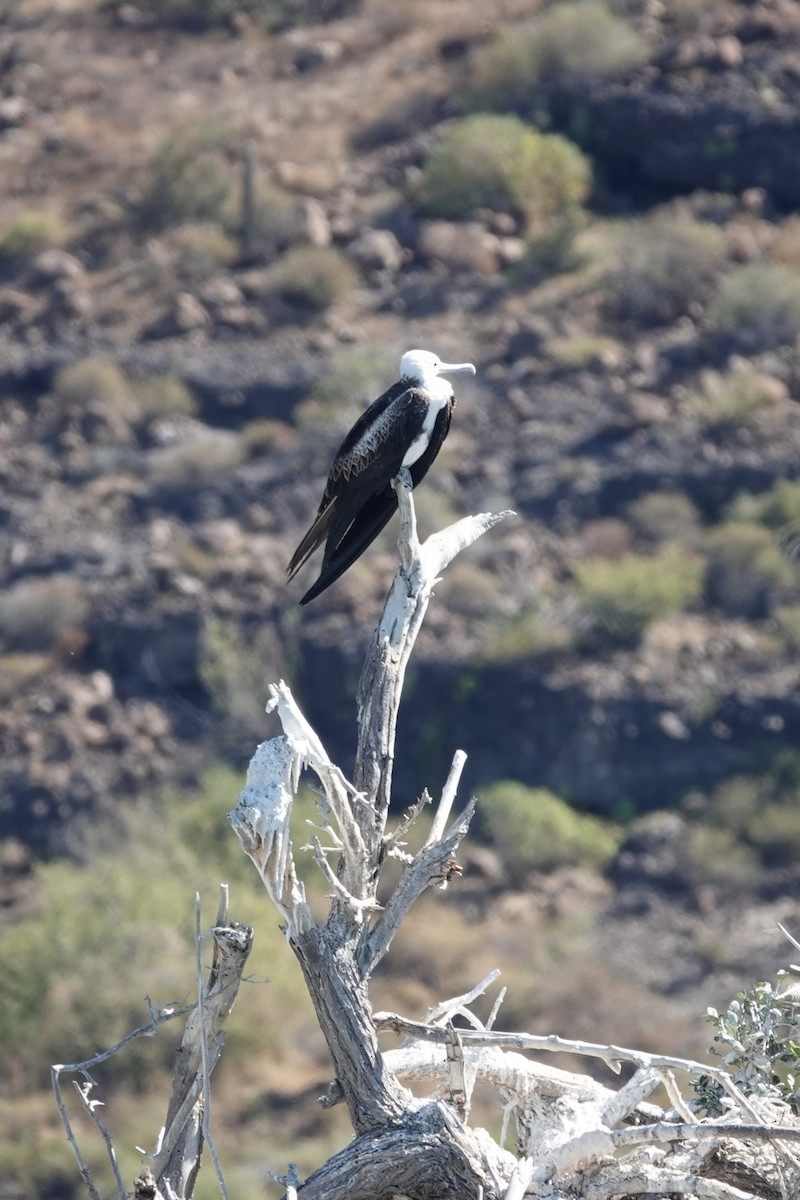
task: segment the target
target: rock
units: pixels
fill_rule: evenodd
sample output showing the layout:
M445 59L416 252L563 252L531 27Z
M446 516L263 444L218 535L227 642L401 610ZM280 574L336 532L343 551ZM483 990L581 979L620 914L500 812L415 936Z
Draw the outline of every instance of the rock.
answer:
M498 255L503 266L509 266L520 262L524 258L527 248L526 241L522 238L511 236L503 236L498 238L497 245Z
M85 317L89 315L92 309L92 301L89 292L84 288L78 285L77 281L61 278L54 283L51 294L54 309L62 315L72 317Z
M296 218L297 240L319 247L329 246L331 240L331 230L329 221L324 207L318 200L311 198L304 198L299 204Z
M160 338L176 336L207 329L211 324L211 318L207 310L197 298L190 293L181 293L177 297L171 310L165 312L143 331L142 337L151 338Z
M22 96L12 95L0 99L0 128L14 128L24 123L29 111L28 103Z
M341 57L342 51L341 45L331 39L319 39L308 42L297 50L294 56L294 66L297 71L303 73L334 62Z
M716 54L718 62L726 68L737 68L742 64L744 56L740 40L731 33L720 38L716 44Z
M211 322L207 311L197 298L190 293L181 293L177 298L173 314L176 329L180 332L189 332L197 329L206 328Z
M427 221L421 224L417 241L417 252L422 259L428 262L439 262L452 269L468 270L489 275L497 272L500 266L498 238L478 222Z
M379 270L397 271L403 263L403 250L394 234L388 230L373 229L367 231L348 245L347 254L363 268Z
M74 280L85 275L83 266L78 258L64 250L55 248L50 248L40 252L33 260L32 269L34 277L45 282L52 282L58 280Z
M276 165L275 170L277 181L283 186L297 191L319 196L329 194L339 181L336 168L330 163L298 164L291 161L283 160Z
M203 305L212 310L223 306L239 304L243 301L242 291L233 280L225 276L220 276L210 280L200 289L198 296Z
M28 293L13 287L0 288L0 322L11 322L22 319L28 319L34 312L37 306L37 300Z
M121 4L116 10L115 15L117 23L124 28L143 30L153 28L157 22L156 17L152 14L145 12L133 4Z

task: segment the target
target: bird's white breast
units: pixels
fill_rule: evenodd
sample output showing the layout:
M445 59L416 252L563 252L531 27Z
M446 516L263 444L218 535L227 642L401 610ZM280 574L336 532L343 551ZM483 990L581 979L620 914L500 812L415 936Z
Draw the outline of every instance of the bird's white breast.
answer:
M426 415L420 432L410 445L402 461L403 467L410 467L419 459L428 447L438 415L449 402L452 396L452 388L448 381L441 378L437 378L426 385L425 390L430 398Z

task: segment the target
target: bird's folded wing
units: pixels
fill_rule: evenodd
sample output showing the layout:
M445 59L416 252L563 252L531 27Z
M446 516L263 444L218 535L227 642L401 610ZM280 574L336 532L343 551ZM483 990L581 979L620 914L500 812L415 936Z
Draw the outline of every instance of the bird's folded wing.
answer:
M287 569L290 580L299 570L327 536L335 506L335 498L332 498L320 511L311 527L301 541L290 561Z
M397 507L397 497L392 489L387 492L371 496L352 521L344 535L338 543L328 542L320 575L317 580L301 599L300 603L305 604L316 597L345 572L374 540L391 518Z

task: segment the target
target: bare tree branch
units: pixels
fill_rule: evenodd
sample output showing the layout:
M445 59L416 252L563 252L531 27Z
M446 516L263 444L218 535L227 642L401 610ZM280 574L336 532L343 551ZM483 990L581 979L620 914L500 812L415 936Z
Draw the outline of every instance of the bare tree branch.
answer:
M211 931L214 947L212 965L207 982L203 982L202 962L200 958L199 897L196 901L196 942L198 958L198 1003L187 1021L178 1055L164 1131L153 1165L153 1172L158 1188L165 1192L171 1189L179 1198L191 1197L199 1168L203 1144L208 1134L207 1110L210 1091L210 1076L221 1054L224 1043L223 1027L233 1007L252 945L253 932L250 927L228 922L227 888L222 888L216 926Z

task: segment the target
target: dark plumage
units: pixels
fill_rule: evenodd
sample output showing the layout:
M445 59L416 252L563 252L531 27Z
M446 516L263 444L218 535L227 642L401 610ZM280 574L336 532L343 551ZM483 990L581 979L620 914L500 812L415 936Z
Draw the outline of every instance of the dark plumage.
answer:
M398 506L391 482L403 465L408 466L414 487L422 480L439 451L449 429L455 399L450 384L441 377L444 373L475 370L472 364L443 364L430 351L408 351L401 360L400 380L370 405L351 429L334 458L317 516L292 558L288 568L291 579L316 549L325 541L321 572L316 582L299 601L304 605L324 591L361 555L387 523Z

